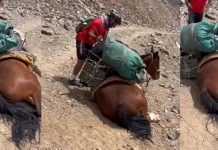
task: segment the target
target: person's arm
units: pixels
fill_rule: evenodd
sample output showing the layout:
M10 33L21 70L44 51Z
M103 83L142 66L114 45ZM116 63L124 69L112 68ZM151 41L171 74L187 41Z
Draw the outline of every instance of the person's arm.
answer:
M100 23L97 19L96 21L94 21L89 25L88 29L88 33L91 39L95 42L102 41L103 39L103 37L99 35L100 31L99 31L101 27L101 21Z
M95 30L90 29L88 32L88 33L92 40L97 41L95 42L99 42L103 41L103 37L100 35L96 35L94 31Z
M95 34L94 31L95 30L90 29L88 33L89 35L92 39L92 40L97 41L101 41L102 37Z

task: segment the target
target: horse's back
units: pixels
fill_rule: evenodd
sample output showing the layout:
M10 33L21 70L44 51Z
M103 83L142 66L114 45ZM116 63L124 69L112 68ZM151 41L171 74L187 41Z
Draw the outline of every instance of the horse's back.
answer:
M40 85L37 78L31 71L26 64L15 59L7 59L5 60L1 60L0 63L0 93L7 97L8 98L13 100L17 99L17 100L30 95Z
M197 79L198 86L200 90L201 91L205 91L206 89L208 90L215 91L214 89L218 89L218 59L214 59L212 60L211 60L204 64L199 71L198 76L198 81ZM216 92L218 97L218 90L217 92Z
M13 73L16 73L16 75L19 74L17 75L21 74L24 75L28 75L27 72L31 73L31 72L25 63L22 62L18 60L14 59L4 59L6 60L1 60L0 63L0 68L1 74L5 74L4 73L8 75L9 73L9 75Z
M137 115L141 109L142 105L143 107L147 107L147 102L143 91L136 86L135 86L131 84L120 81L114 81L116 82L112 82L105 85L96 91L96 96L95 96L97 103L97 104L104 115L110 118L116 118L117 109L119 105L122 105L127 109L128 115L133 116L133 115Z

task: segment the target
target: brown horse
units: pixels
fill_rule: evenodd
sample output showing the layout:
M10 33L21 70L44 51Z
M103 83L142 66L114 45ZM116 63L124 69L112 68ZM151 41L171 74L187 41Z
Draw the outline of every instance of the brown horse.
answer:
M210 114L214 114L218 115L218 60L217 58L208 61L201 67L198 73L197 81L198 89L199 87L200 97L201 101Z
M147 100L145 96L145 92L141 89L130 82L126 82L122 80L117 80L115 81L109 82L98 88L94 94L94 100L97 104L101 112L108 118L114 122L118 123L121 126L128 129L134 133L138 137L149 138L150 134L150 124L147 118L147 114L148 108ZM140 56L143 60L147 67L145 68L147 72L151 75L152 79L157 79L160 77L159 64L159 56L158 51L157 52L148 54Z
M3 116L12 121L12 139L15 143L18 148L23 144L29 140L31 140L35 138L36 133L39 129L40 125L41 109L41 87L36 75L32 72L27 64L20 60L12 58L8 58L0 61L0 112Z

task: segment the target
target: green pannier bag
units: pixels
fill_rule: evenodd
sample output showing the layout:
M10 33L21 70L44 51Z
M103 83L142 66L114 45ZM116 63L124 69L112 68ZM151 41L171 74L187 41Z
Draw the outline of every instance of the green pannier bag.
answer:
M142 59L141 58L137 53L127 47L123 44L110 37L107 37L104 42L103 48L103 52L102 56L103 62L116 72L122 77L127 80L130 80L136 83L139 83L143 81L143 78L140 73L145 66Z
M7 51L12 48L17 46L18 43L16 39L14 38L12 38L5 34L0 33L0 53L6 52Z
M180 42L182 50L185 52L189 53L199 51L207 53L216 52L214 51L218 50L218 24L206 21L201 21L203 22L189 24L189 25L184 26L181 31L181 38Z
M17 40L15 38L11 37L12 32L13 28L13 26L9 23L7 23L0 21L0 53L2 53L12 48L17 46L18 44Z
M10 35L11 31L12 29L13 31L13 26L9 23L7 23L0 21L0 33L1 33L5 34Z

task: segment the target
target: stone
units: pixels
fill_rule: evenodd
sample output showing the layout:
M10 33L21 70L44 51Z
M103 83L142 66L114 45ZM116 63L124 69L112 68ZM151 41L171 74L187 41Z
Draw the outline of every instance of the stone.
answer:
M167 134L168 139L172 140L176 140L180 137L180 133L177 131L172 131L168 133Z
M42 29L41 32L42 34L50 36L53 35L53 30L46 28L48 29Z
M8 18L6 16L2 15L0 15L0 19L3 20L8 20Z
M150 113L148 115L150 121L155 122L161 121L160 120L160 116L158 114Z

